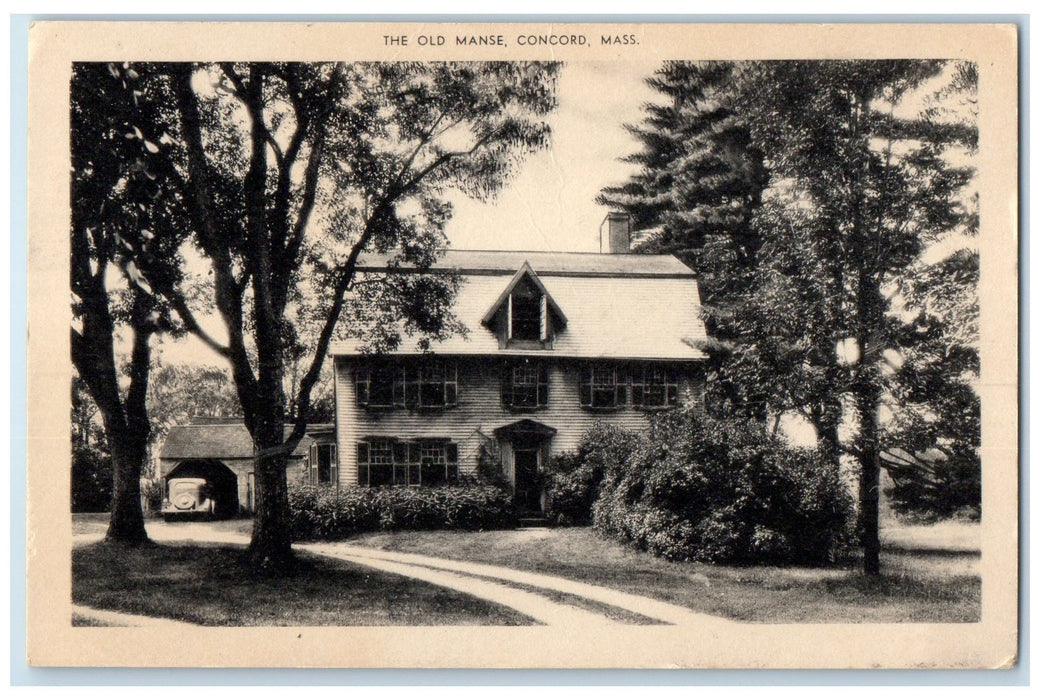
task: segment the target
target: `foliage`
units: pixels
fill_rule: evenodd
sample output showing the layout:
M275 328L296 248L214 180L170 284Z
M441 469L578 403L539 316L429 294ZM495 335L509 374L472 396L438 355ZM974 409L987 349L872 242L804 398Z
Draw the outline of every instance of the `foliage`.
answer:
M648 433L617 440L597 450L595 458L603 465L604 475L598 498L592 508L595 528L613 538L667 559L743 564L821 564L833 561L847 544L852 503L835 467L817 451L793 448L767 433L758 422L738 419L715 420L692 410L659 415Z
M976 388L979 376L978 276L979 252L961 248L936 263L925 265L903 286L907 306L915 313L902 330L902 353L890 379L894 400L889 405L893 417L885 424L885 442L889 450L884 463L894 483L888 493L897 512L929 519L967 512L979 517L981 505L981 407Z
M506 478L500 452L493 441L485 441L480 447L477 457L477 467L474 477L475 483L483 485L494 485L504 489L511 489L510 484Z
M494 486L480 485L424 487L362 487L339 490L309 485L290 488L289 497L292 533L295 540L333 540L347 538L361 532L404 529L419 530L444 529L479 530L513 527L516 522L510 492Z
M162 510L163 490L163 481L160 479L149 479L143 482L141 491L145 513L154 515L158 513Z
M547 463L544 487L547 498L546 515L553 522L563 525L580 525L591 524L593 506L599 495L600 486L609 463L615 469L622 469L632 448L630 444L631 435L617 426L599 423L587 431L575 451L557 454Z
M165 153L170 149L169 110L163 108L168 85L160 74L118 63L75 63L70 84L71 217L70 238L70 276L73 322L70 332L71 359L100 412L112 458L113 496L108 538L133 545L146 540L140 501L140 471L146 458L149 429L146 400L152 338L158 333L177 332L167 306L150 285L174 285L181 279L179 247L191 228L167 198L175 176L165 165ZM117 328L129 330L131 348L125 369L118 366L114 343Z
M657 235L670 252L691 248L690 262L705 281L705 297L720 343L711 348L717 380L709 398L709 408L724 415L775 416L795 410L813 423L824 455L836 464L843 451L859 461L861 486L860 523L867 571L878 573L878 474L884 429L880 422L882 404L891 398L919 416L962 413L969 402L945 409L938 382L912 384L922 364L956 383L959 369L920 357L933 352L908 346L907 320L913 324L915 301L903 285L917 273L927 251L954 236L972 236L977 226L970 159L977 145L974 65L952 62L912 60L861 61L754 61L735 63L666 64L649 83L674 100L674 107L649 107L641 171L627 187L631 192L653 182L652 198L674 221L686 216L704 228L671 226L672 237ZM723 191L749 195L714 210L713 187L685 188L705 175ZM886 352L905 353L909 370L887 377ZM838 429L846 406L854 410L853 440L841 443ZM714 256L713 241L731 241L743 230L745 243ZM900 421L907 427L922 423L908 416ZM854 349L843 359L837 348ZM674 138L685 129L692 139ZM927 429L909 441L926 439ZM937 325L955 327L948 317ZM733 286L715 283L733 277ZM743 249L756 253L741 259Z
M546 117L555 107L556 64L508 62L470 63L224 63L216 64L152 64L148 68L166 76L172 97L166 105L177 117L169 136L173 147L161 151L167 169L178 174L177 188L161 198L191 222L192 242L210 271L205 295L193 295L186 285L151 279L148 266L139 268L147 281L172 305L181 324L229 362L249 433L261 449L255 469L258 506L250 549L256 567L275 574L291 568L285 457L303 437L311 412L312 399L334 332L364 336L376 350L393 347L402 334L418 336L420 343L461 330L449 314L458 281L451 275L389 275L381 279L359 279L358 261L365 252L389 253L393 262L427 271L446 241L443 230L451 214L450 191L485 199L494 195L515 171L525 155L547 145L550 132ZM224 327L226 341L208 334L196 319L200 298L208 298ZM297 362L303 369L298 382L285 382ZM287 419L293 426L288 438L282 430Z
M106 512L110 508L113 489L113 476L110 454L95 445L74 444L72 450L71 483L71 512Z
M760 150L751 143L749 125L734 104L730 93L741 64L709 61L697 63L668 60L645 82L668 101L644 105L646 116L641 124L627 126L643 147L624 159L641 167L626 184L605 188L596 201L631 214L635 228L649 231L651 235L636 246L637 252L674 254L697 271L702 312L712 343L707 365L706 402L715 411L765 417L767 386L734 378L730 345L739 338L741 329L737 322L752 283L763 235L752 223L770 177Z
M161 441L173 426L189 423L194 416L221 417L233 417L242 415L241 407L230 375L225 368L208 365L166 364L156 359L152 366L147 400L153 441Z

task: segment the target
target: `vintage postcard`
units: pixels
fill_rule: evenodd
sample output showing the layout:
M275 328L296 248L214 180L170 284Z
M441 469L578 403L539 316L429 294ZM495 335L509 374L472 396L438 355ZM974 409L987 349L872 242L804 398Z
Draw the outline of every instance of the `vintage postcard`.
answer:
M1018 60L1014 24L794 24L39 22L30 27L28 298L28 663L43 666L449 668L1013 668L1018 658Z

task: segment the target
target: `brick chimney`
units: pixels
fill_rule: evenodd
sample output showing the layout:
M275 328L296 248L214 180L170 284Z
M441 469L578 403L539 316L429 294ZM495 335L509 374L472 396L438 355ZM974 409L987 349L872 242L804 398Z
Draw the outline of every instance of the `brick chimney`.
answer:
M626 212L610 212L600 226L600 252L612 254L626 254L630 252L631 218Z

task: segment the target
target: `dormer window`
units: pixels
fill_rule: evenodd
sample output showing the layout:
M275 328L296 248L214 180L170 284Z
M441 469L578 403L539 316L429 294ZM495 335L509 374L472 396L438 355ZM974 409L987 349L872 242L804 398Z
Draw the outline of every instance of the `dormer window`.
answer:
M515 340L543 341L548 339L548 327L546 295L541 293L535 286L525 279L515 286L509 297L509 338Z
M526 262L508 284L506 288L484 316L481 322L497 331L504 347L515 344L527 347L539 345L543 348L550 347L557 333L563 330L568 321L534 271Z

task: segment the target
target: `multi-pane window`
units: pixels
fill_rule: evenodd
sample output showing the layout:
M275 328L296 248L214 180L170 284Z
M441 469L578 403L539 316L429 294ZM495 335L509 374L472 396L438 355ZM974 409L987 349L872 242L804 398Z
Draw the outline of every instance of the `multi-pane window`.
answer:
M388 439L373 439L368 441L358 443L357 448L359 483L374 486L385 485L394 483L393 467L394 463L393 442Z
M458 402L457 369L455 363L438 360L432 360L415 366L376 366L357 369L356 374L356 389L357 405L371 409L390 409L394 408L427 409L455 407Z
M635 367L631 372L632 402L634 406L646 408L664 408L678 405L678 382L675 372L668 368L656 366Z
M331 443L327 444L320 444L314 443L309 447L308 464L308 479L311 484L320 485L331 485L338 484L338 468L336 450L336 445Z
M395 407L399 403L403 403L404 369L395 367L379 365L364 369L359 369L356 376L357 396L358 405L374 409L387 409Z
M546 364L539 362L525 361L505 366L503 370L502 395L503 405L508 408L520 409L546 407L548 403L548 370Z
M441 361L432 361L412 369L409 379L408 391L406 396L408 407L429 408L443 408L457 405L458 384L457 379L457 371L454 364Z
M626 403L626 386L623 375L614 364L592 364L582 369L579 387L580 406L590 408L614 408L622 406Z
M404 485L437 485L456 482L458 478L458 444L445 440L400 441L389 438L372 438L357 444L358 464L358 483L363 486Z

